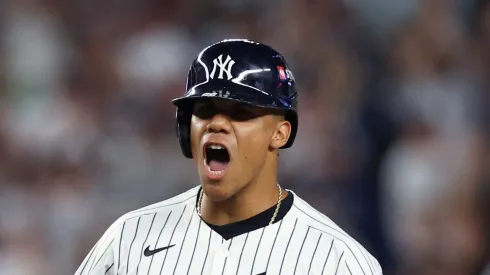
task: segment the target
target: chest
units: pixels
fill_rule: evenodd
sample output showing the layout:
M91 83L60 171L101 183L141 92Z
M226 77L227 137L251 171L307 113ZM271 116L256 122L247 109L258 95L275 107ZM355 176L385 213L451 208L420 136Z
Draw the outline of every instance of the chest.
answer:
M195 214L190 217L159 224L155 224L150 228L139 228L137 233L132 230L134 236L123 232L122 240L116 258L118 274L136 275L141 274L149 275L170 274L201 274L206 275L223 274L247 274L251 275L266 274L320 274L323 262L317 255L320 234L291 222L285 221L238 236L229 240L225 240L210 228Z

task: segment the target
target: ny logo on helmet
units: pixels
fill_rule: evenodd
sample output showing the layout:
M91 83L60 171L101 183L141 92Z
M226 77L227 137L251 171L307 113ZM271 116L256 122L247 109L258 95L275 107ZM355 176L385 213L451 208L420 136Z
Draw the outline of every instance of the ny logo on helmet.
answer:
M223 55L219 55L218 57L213 60L213 69L211 72L210 76L213 80L215 75L217 67L219 67L219 73L217 78L219 79L223 79L223 73L226 73L227 77L227 80L230 80L232 78L231 71L232 67L235 63L235 61L231 59L232 58L228 55L223 63Z

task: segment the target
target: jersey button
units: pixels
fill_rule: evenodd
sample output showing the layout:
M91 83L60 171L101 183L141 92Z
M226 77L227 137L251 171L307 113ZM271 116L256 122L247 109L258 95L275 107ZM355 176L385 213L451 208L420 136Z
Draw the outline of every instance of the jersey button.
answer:
M225 258L229 256L229 251L226 249L222 248L218 250L218 252L219 256Z

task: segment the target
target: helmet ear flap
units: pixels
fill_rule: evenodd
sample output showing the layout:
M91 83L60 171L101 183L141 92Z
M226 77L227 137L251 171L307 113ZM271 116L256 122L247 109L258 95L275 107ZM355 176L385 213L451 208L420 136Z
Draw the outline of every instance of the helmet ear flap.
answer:
M177 135L182 152L185 157L191 159L193 158L192 154L190 136L190 122L192 113L185 110L181 108L177 108L176 113L176 122L177 120L176 129Z

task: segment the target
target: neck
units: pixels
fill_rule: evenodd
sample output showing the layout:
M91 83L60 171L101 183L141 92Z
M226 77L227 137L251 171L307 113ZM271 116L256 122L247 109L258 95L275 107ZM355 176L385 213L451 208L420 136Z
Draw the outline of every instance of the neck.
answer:
M235 195L224 201L213 201L207 198L205 194L203 194L201 208L202 218L207 222L216 225L224 225L248 219L272 207L277 205L279 197L279 189L275 180L265 181L249 183L235 194ZM288 195L286 191L282 190L282 200Z

